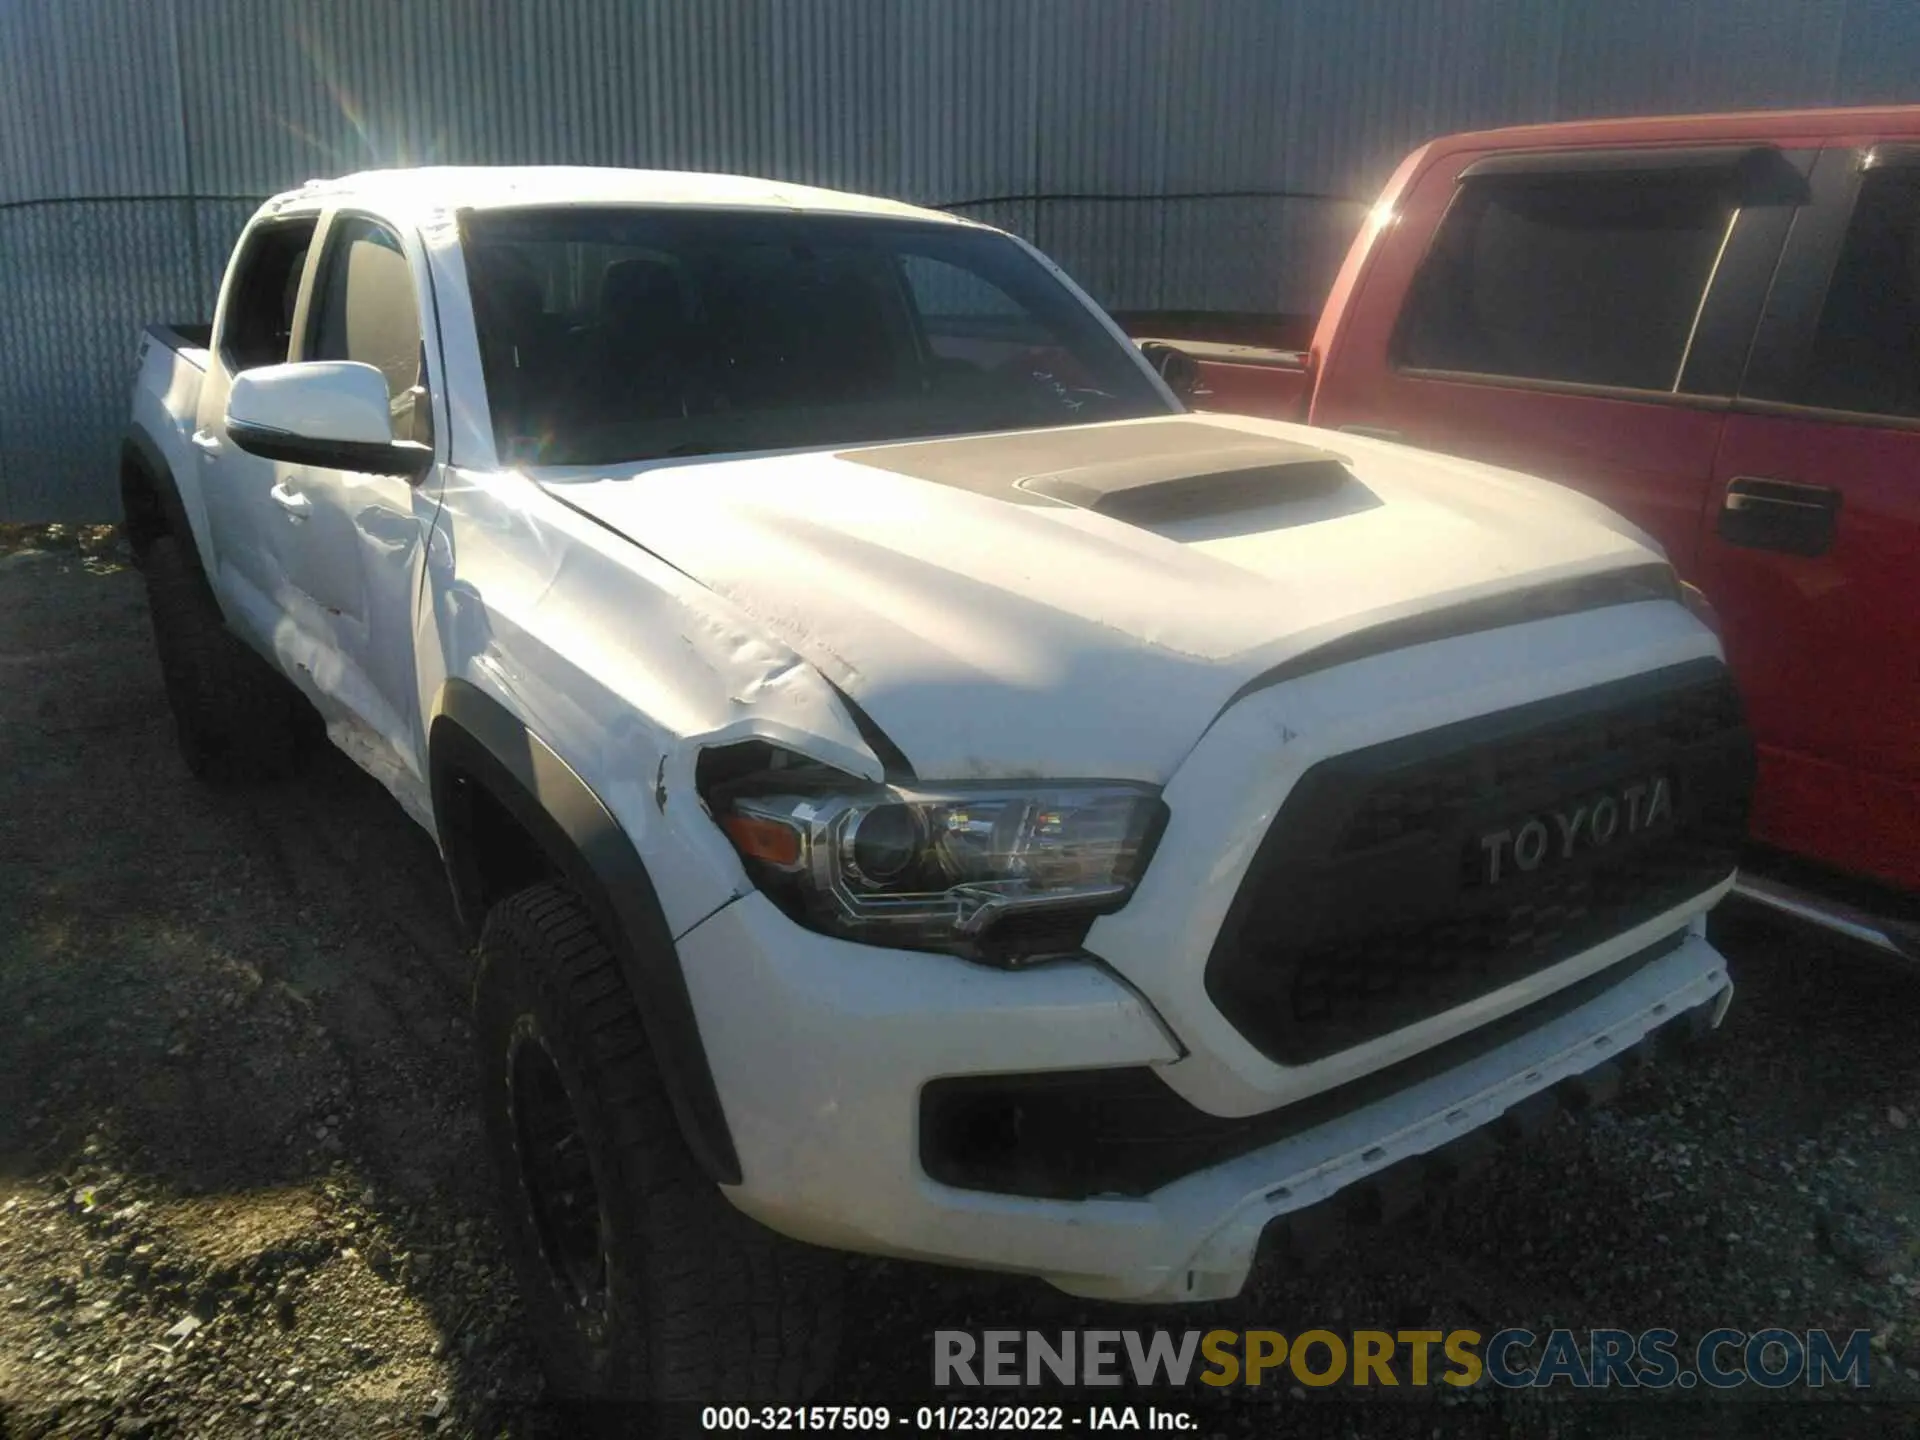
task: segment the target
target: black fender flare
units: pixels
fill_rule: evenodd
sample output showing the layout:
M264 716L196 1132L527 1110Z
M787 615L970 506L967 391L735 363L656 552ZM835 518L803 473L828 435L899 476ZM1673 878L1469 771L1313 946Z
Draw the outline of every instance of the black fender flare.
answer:
M190 543L193 561L199 562L198 548L177 480L168 461L153 438L137 423L123 431L118 479L123 521L128 542L138 557L157 534L171 534ZM157 513L129 480L130 469L142 471L150 481L158 506Z
M699 1030L674 941L649 874L630 839L588 784L505 706L465 680L447 680L429 736L429 765L435 822L462 924L475 936L484 917L476 913L482 891L476 855L461 823L467 783L480 786L529 835L566 885L580 897L613 950L636 1004L668 1095L690 1150L706 1174L719 1184L740 1183L741 1169Z

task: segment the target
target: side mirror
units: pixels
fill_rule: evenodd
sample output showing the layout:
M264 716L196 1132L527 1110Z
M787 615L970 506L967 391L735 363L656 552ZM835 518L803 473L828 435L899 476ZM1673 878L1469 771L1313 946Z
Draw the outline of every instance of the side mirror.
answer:
M1166 384L1183 403L1189 403L1210 393L1203 384L1198 363L1190 354L1165 341L1150 340L1141 342L1139 347Z
M313 361L257 367L234 377L225 418L229 435L238 448L260 457L315 467L419 478L431 467L431 447L394 439L387 383L379 368L357 361Z

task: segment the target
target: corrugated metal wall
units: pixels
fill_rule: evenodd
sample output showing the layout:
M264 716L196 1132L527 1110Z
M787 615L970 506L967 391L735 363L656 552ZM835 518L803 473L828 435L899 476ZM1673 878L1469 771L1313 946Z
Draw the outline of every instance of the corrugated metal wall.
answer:
M1033 238L1112 308L1314 311L1364 206L1401 154L1426 137L1458 128L1600 114L1920 98L1920 5L1911 0L803 0L578 0L544 6L493 0L0 0L0 268L0 519L90 518L112 515L114 454L137 331L147 319L205 317L227 249L254 197L321 175L382 163L560 161L738 170L955 205Z

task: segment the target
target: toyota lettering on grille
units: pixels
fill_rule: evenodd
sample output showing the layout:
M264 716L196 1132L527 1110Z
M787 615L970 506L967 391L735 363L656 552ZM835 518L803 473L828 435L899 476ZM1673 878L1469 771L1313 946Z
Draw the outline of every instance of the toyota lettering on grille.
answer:
M1480 880L1495 885L1517 873L1531 873L1548 864L1644 835L1673 816L1672 787L1667 776L1655 776L1616 786L1555 809L1534 814L1505 828L1479 835Z

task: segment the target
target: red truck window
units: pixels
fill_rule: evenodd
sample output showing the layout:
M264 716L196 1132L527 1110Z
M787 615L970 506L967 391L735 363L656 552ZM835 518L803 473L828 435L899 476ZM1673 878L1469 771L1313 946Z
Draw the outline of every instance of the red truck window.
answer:
M1900 169L1871 171L1864 176L1849 228L1828 289L1813 343L1798 374L1782 381L1783 392L1765 397L1830 409L1877 415L1920 417L1920 172Z
M1548 174L1470 182L1460 187L1415 283L1395 338L1395 362L1403 367L1663 391L1674 390L1700 304L1733 214L1725 186L1714 175L1646 174Z

